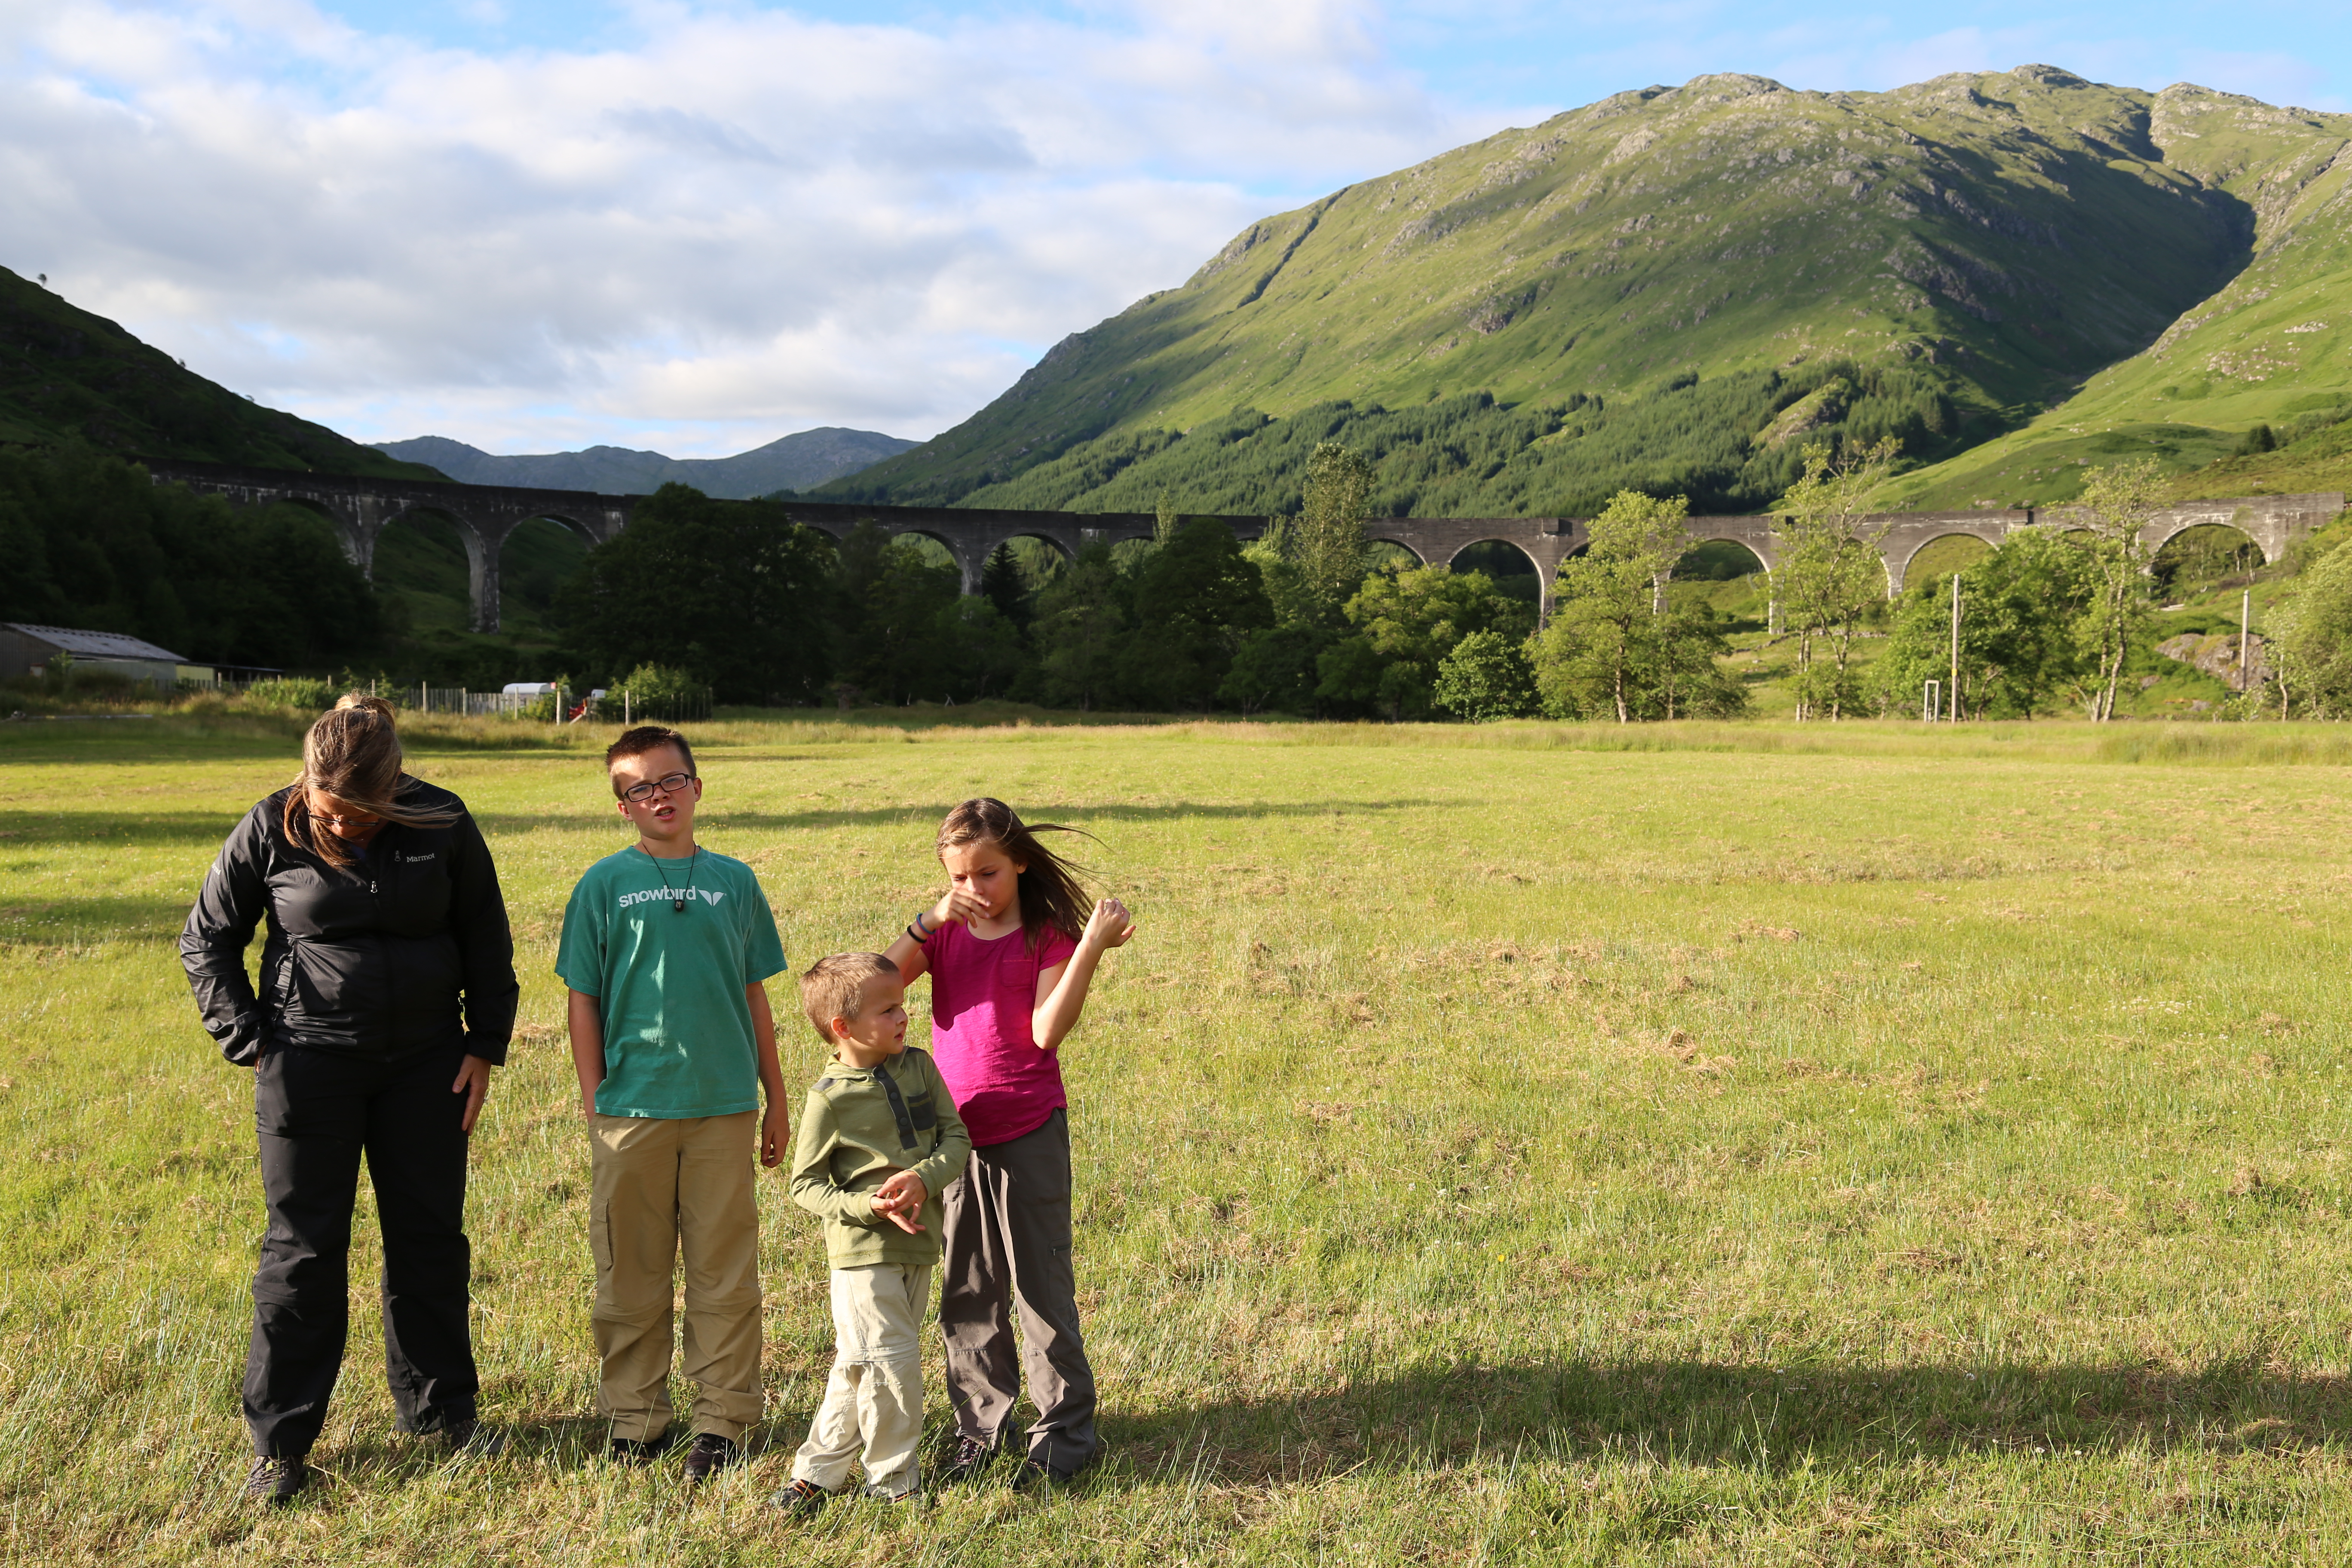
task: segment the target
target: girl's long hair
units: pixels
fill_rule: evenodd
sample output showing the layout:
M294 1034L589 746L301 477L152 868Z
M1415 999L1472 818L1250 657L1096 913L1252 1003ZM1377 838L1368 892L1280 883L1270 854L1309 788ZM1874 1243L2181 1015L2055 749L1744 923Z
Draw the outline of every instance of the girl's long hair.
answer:
M394 729L394 709L383 698L353 693L341 696L335 708L322 714L305 735L302 771L286 797L282 819L289 840L340 868L352 864L351 847L337 834L315 829L308 800L312 791L394 824L413 826L443 826L456 820L459 813L452 808L420 809L401 805L398 798L414 781L403 773L403 752Z
M1075 942L1082 935L1093 906L1077 877L1082 868L1048 850L1035 835L1050 831L1093 837L1083 830L1050 823L1025 825L1007 804L990 796L965 800L950 812L939 831L937 851L980 843L994 844L1024 868L1017 881L1025 952L1036 952L1048 928Z

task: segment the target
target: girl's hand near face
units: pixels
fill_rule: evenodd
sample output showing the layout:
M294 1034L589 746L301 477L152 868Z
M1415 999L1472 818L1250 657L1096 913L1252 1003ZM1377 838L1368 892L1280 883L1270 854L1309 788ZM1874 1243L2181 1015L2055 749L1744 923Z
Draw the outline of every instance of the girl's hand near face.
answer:
M968 927L975 921L989 919L990 911L978 897L966 889L956 888L944 894L931 911L931 921L937 927L952 922L964 924Z
M1125 906L1117 899L1104 899L1097 901L1082 935L1081 945L1091 945L1098 951L1123 946L1135 933L1137 928Z

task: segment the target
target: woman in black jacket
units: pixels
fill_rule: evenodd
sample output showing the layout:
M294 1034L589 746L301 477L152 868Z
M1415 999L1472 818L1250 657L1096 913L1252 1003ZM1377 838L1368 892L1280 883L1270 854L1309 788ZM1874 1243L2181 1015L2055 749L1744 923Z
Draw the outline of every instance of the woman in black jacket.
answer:
M320 1431L345 1348L349 1242L361 1158L365 1155L383 1232L383 1300L388 1380L403 1429L479 1447L469 1321L470 1248L462 1226L467 1145L495 1066L504 1061L518 1002L509 930L491 855L458 797L405 774L389 703L348 695L308 731L301 777L257 805L228 837L184 926L180 949L205 1026L231 1063L255 1068L259 1163L269 1218L254 1283L255 1314L244 1384L244 1411L258 1454L246 1490L264 1501L289 1502L308 1480L306 1457ZM257 994L243 959L257 923L267 922Z

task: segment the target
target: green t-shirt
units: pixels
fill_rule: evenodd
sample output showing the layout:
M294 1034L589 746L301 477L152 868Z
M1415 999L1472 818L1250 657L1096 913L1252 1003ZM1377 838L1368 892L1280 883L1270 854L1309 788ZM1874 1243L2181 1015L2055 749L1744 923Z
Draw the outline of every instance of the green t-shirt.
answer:
M606 1074L595 1095L595 1109L604 1115L676 1119L732 1114L759 1107L756 1046L745 988L784 969L786 963L771 910L752 870L740 860L703 850L698 858L656 859L634 846L593 864L577 883L567 907L555 970L570 989L599 997Z

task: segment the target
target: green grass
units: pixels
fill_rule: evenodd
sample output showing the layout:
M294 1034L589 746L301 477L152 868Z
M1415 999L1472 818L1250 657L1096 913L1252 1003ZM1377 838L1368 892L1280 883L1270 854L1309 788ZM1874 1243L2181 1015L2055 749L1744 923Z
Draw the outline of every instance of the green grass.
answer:
M751 1467L688 1505L675 1471L613 1472L594 1451L584 1156L548 963L572 877L620 841L593 763L601 735L440 721L411 729L415 768L467 797L499 852L520 943L524 1027L477 1141L472 1214L486 1413L517 1434L506 1458L442 1461L394 1434L366 1288L313 1500L262 1519L229 1500L245 1463L236 1391L259 1226L247 1085L197 1030L172 943L184 908L227 826L295 767L295 724L237 717L0 727L0 1528L9 1561L63 1563L1852 1563L2342 1561L2352 1545L2346 1338L2352 1173L2342 1130L2348 734L2319 726L1370 726L954 727L733 720L701 731L709 843L757 867L795 959L880 942L937 880L925 847L945 805L981 790L1100 835L1089 856L1141 917L1067 1050L1078 1158L1079 1268L1111 1458L1070 1497L1039 1505L992 1486L913 1516L863 1506L792 1528L761 1509L803 1431L830 1349L814 1226L762 1182L771 1405ZM793 1032L788 1073L813 1076L819 1049Z

